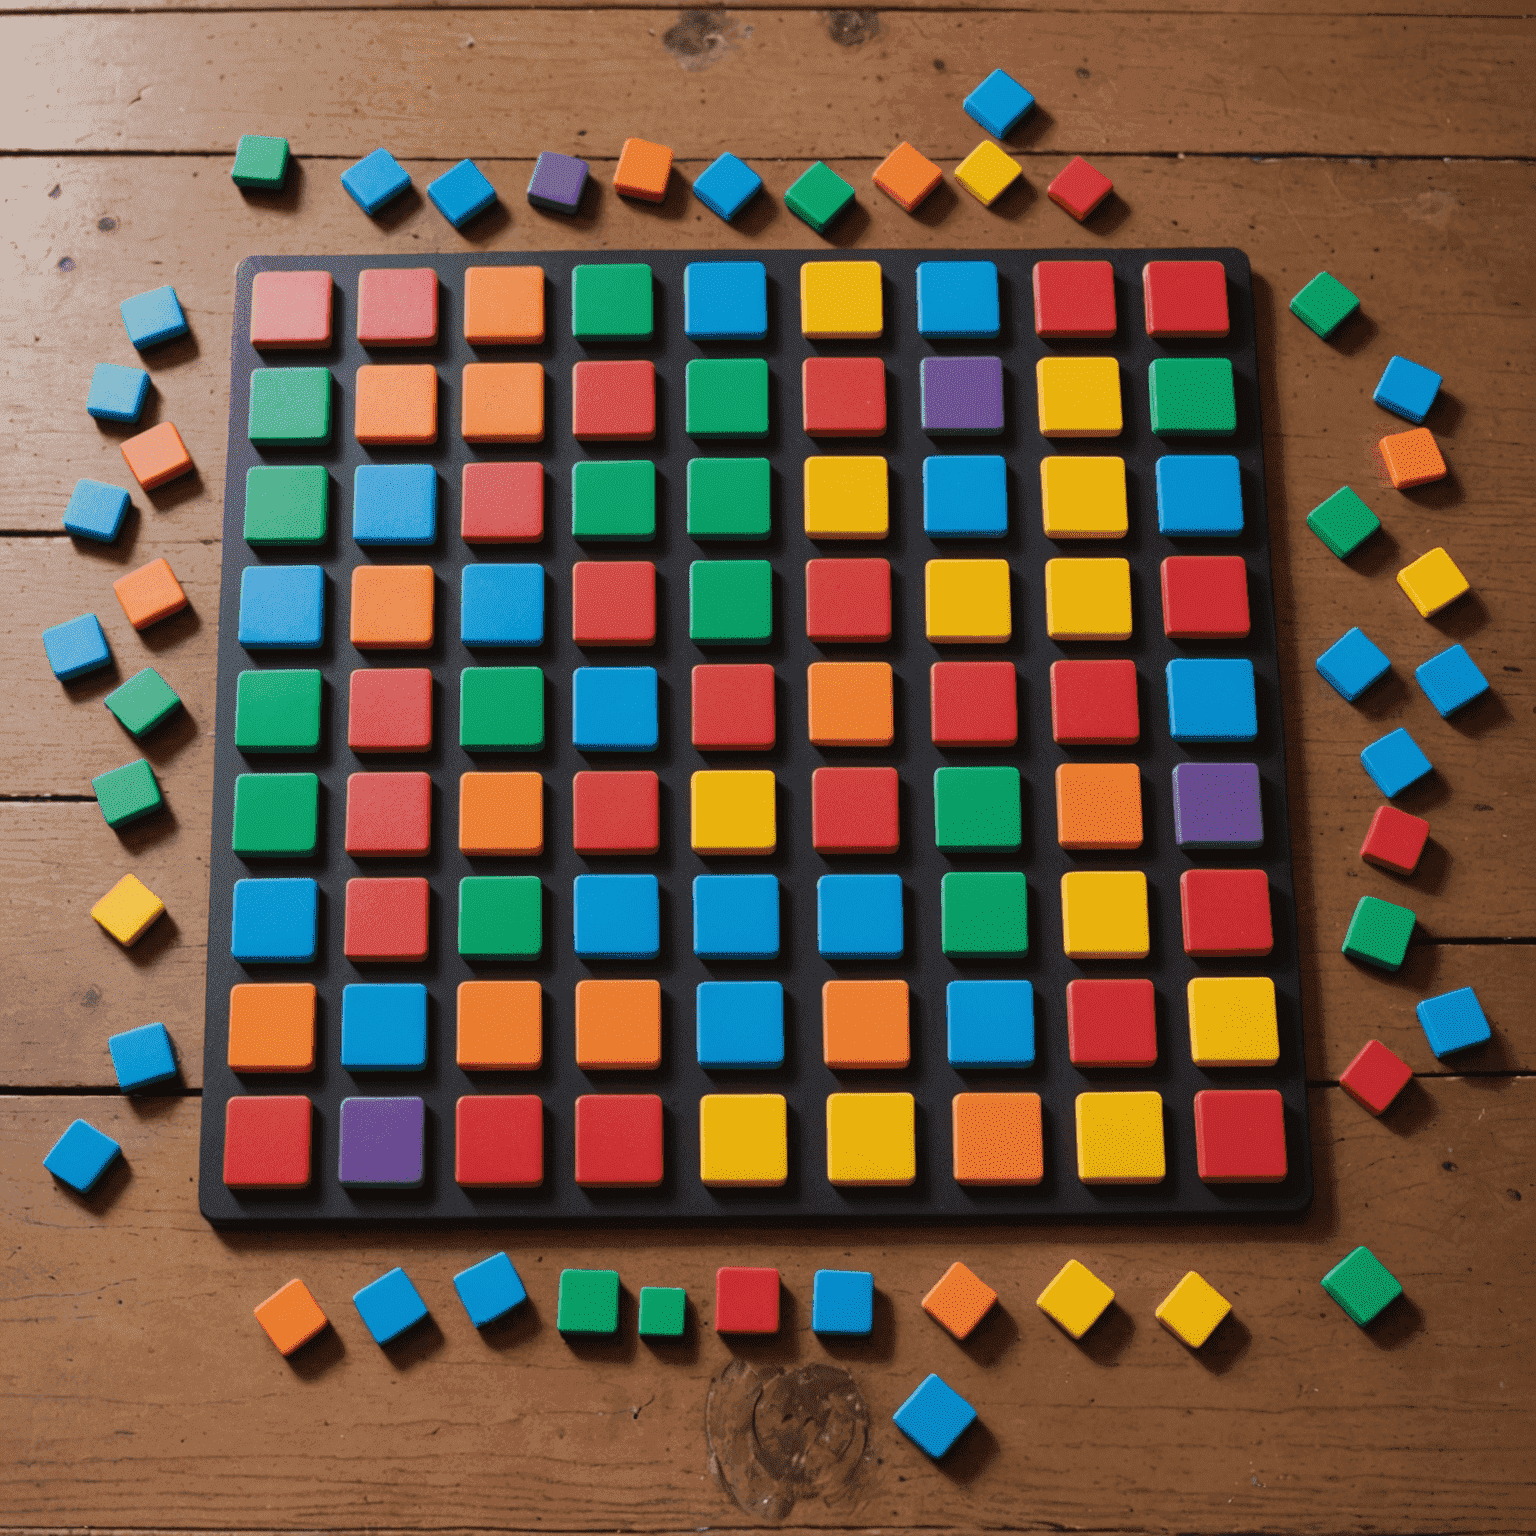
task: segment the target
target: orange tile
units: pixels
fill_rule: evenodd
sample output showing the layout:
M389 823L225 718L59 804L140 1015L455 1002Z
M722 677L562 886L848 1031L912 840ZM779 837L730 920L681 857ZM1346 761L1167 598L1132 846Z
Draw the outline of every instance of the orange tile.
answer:
M1135 764L1103 763L1070 763L1059 766L1056 775L1056 795L1059 845L1066 849L1139 849L1143 836L1140 772Z
M808 669L809 737L814 744L825 746L889 746L894 739L893 678L891 665L884 662L825 662L811 664Z
M972 1332L999 1298L997 1292L983 1282L963 1263L957 1261L951 1265L938 1282L922 1300L922 1308L957 1339L963 1340Z
M407 365L365 365L356 370L355 433L357 442L368 445L425 445L437 442L437 371L431 364Z
M943 177L940 167L916 150L910 143L903 141L872 174L874 185L889 196L905 210L912 213L936 188Z
M192 470L193 462L175 426L168 422L163 422L121 442L121 453L128 467L143 489L152 490Z
M540 266L471 267L466 270L464 296L464 336L471 345L508 345L541 343L545 335L545 273Z
M837 980L825 982L822 993L824 1063L836 1069L903 1068L910 1064L909 997L907 982L898 980Z
M534 443L544 438L545 379L543 366L534 362L472 363L463 368L461 431L466 443Z
M1408 489L1444 478L1449 471L1434 436L1427 428L1420 427L1384 437L1379 442L1380 453L1394 489Z
M254 1317L283 1356L289 1356L328 1326L328 1318L301 1280L295 1278L254 1309Z
M315 1066L316 986L311 983L245 983L232 987L229 1006L227 1060L234 1072L308 1072Z
M1033 1093L960 1093L952 1099L953 1131L953 1169L956 1183L981 1186L1036 1185L1043 1180L1043 1143L1040 1095Z
M664 200L672 167L673 153L671 148L637 138L629 138L624 141L613 179L614 190L622 194L657 203Z
M539 772L470 772L461 774L459 804L459 848L464 854L484 856L533 856L543 852L543 780Z
M135 629L141 630L185 608L187 599L168 562L162 557L114 581L113 589L125 614Z
M433 643L434 578L431 566L357 566L352 573L350 636L353 645L362 649L426 649Z
M461 982L457 990L457 1065L464 1070L500 1071L537 1069L542 1063L542 988L539 982L526 980L483 980Z
M587 980L578 983L575 990L575 1033L577 1066L583 1069L654 1069L661 1062L661 991L657 980Z

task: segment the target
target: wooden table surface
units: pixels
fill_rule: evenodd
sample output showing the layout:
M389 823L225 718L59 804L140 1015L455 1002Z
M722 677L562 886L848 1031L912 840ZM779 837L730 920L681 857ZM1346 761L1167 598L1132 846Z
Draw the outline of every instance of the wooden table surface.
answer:
M0 6L0 356L4 459L0 482L0 722L0 1246L0 1524L8 1528L693 1530L761 1526L1205 1532L1529 1532L1536 1528L1533 1208L1536 1204L1536 886L1531 788L1536 771L1536 526L1531 489L1536 223L1532 26L1521 0L1478 0L1476 15L1446 16L1442 0L1398 0L1392 15L1344 13L1294 0L1166 0L1158 10L901 4L877 11L442 8L156 0L131 12L88 0ZM1254 266L1302 940L1317 1198L1294 1225L625 1233L215 1234L195 1201L219 543L232 268L244 254L710 246L821 248L780 194L812 157L824 157L860 189L834 246L1240 245ZM168 281L183 298L193 336L150 353L151 417L178 423L199 473L145 497L115 546L74 545L59 520L78 476L124 481L117 442L81 409L93 363L133 360L115 312L120 297ZM88 609L100 614L123 672L155 663L185 698L187 716L146 743L171 811L116 837L91 802L89 778L132 755L100 701L117 672L61 687L44 667L39 630ZM949 183L913 218L871 189L871 169L904 136L951 169L980 137L959 98L998 62L1020 75L1041 103L1013 140L1026 180L988 212ZM684 1345L566 1344L552 1327L557 1270L615 1265L627 1284L686 1284L704 1324ZM1377 798L1356 759L1361 745L1401 722L1424 744L1438 772L1403 802L1432 820L1433 843L1410 881L1366 867L1355 852ZM469 153L501 189L503 204L460 237L415 193L371 223L341 193L338 171L383 141L423 183ZM1447 384L1429 420L1452 466L1448 480L1407 495L1382 484L1371 448L1395 424L1368 396L1395 351L1441 369ZM708 1328L715 1266L778 1263L791 1301L780 1337L730 1348ZM942 1465L927 1462L890 1425L892 1409L933 1369L978 1405L981 1423ZM873 1341L838 1347L809 1333L810 1276L823 1264L873 1268L881 1297ZM154 1018L167 1022L184 1060L185 1092L132 1103L116 1094L105 1038ZM476 1336L452 1297L450 1275L500 1241L513 1252L533 1301L509 1327ZM1414 906L1422 923L1401 974L1366 973L1338 953L1349 910L1367 891ZM1371 1331L1355 1329L1317 1287L1324 1270L1364 1242L1403 1280L1407 1296ZM78 1113L122 1140L127 1161L91 1199L70 1199L41 1169L42 1152ZM368 1341L349 1294L396 1261L407 1265L438 1320L386 1352ZM1117 1289L1120 1305L1078 1346L1037 1313L1032 1299L1067 1256L1081 1257ZM1494 1023L1493 1044L1448 1067L1431 1057L1412 1011L1419 997L1472 983ZM923 1317L917 1299L957 1255L1000 1289L999 1311L962 1347ZM249 1309L295 1273L309 1281L336 1329L289 1364L259 1335ZM1155 1324L1155 1302L1191 1267L1232 1297L1236 1316L1195 1356ZM1490 698L1444 723L1410 680L1411 667L1455 638L1466 642L1494 685ZM1316 677L1312 658L1356 622L1393 655L1394 679L1350 707ZM138 637L110 596L113 577L165 554L191 597L190 610ZM522 197L533 155L546 147L589 157L599 184L573 222L537 214ZM1337 1073L1372 1035L1406 1055L1417 1076L1380 1122L1337 1088ZM1304 529L1306 510L1347 481L1379 511L1386 530L1346 565ZM165 897L170 914L127 953L94 927L88 906L128 868ZM759 165L770 189L733 229L701 209L686 183L726 147ZM681 172L657 208L618 200L609 184L620 141L631 132L674 145ZM1426 624L1395 587L1395 570L1437 543L1452 551L1474 594ZM1289 295L1325 266L1362 295L1365 314L1326 345L1284 312ZM281 195L241 195L227 173L242 131L286 133L298 158ZM1045 198L1044 183L1078 151L1115 178L1116 198L1082 229Z

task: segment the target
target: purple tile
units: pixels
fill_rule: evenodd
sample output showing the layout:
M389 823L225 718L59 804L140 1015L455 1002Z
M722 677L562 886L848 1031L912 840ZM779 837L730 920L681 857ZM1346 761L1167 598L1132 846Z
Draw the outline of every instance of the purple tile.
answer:
M1001 359L996 356L923 358L921 365L921 413L923 430L931 434L999 434L1003 429L1003 388Z
M542 152L538 158L527 191L528 201L536 207L550 211L573 214L577 211L588 176L589 166L584 160L554 152Z
M341 1104L340 1129L339 1181L342 1185L405 1188L420 1187L424 1178L424 1101L418 1097L345 1098Z
M1182 763L1173 768L1173 792L1176 842L1183 848L1258 848L1263 842L1259 771L1254 763Z

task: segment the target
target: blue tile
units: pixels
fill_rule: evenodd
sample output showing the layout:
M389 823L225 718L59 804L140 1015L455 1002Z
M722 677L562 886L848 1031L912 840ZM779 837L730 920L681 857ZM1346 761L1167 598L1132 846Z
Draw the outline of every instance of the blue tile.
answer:
M540 564L485 564L466 564L462 571L460 615L461 641L468 647L537 646L544 640L545 574Z
M102 627L94 614L87 614L44 630L41 638L53 674L63 682L107 666L112 659Z
M318 885L313 878L238 879L233 888L231 955L239 962L296 963L314 961L317 951L318 919Z
M295 566L249 566L242 572L238 640L243 647L253 650L275 648L318 649L324 636L324 573L319 565Z
M343 988L340 1057L341 1066L349 1071L416 1072L426 1070L428 1043L428 1004L426 987L417 983L349 984Z
M658 744L658 676L654 667L579 667L573 672L572 691L573 746L583 751L655 751Z
M404 1270L396 1267L354 1294L354 1304L375 1342L381 1345L388 1343L428 1316L428 1308Z
M371 216L409 188L412 179L390 153L381 146L342 172L340 178L342 186L363 211Z
M98 364L94 369L87 399L87 411L94 418L132 424L137 422L142 412L149 389L149 376L145 370L116 364Z
M1491 1038L1491 1029L1473 988L1464 987L1420 1002L1415 1010L1432 1051L1438 1058L1485 1042Z
M997 138L1004 138L1033 106L1035 100L1031 93L1005 71L999 68L994 70L964 98L963 108L970 117Z
M699 1066L708 1069L772 1069L783 1065L785 1056L784 997L782 984L776 981L713 981L698 984L696 995L696 1047Z
M1390 670L1390 658L1368 638L1360 628L1356 627L1348 631L1316 660L1317 672L1345 699L1352 702Z
M1236 457L1228 455L1165 455L1156 460L1155 473L1159 532L1170 537L1235 537L1243 531L1243 515L1240 468Z
M455 1274L453 1283L473 1326L480 1328L507 1316L527 1298L526 1289L506 1252L499 1252Z
M121 488L89 479L81 479L76 484L64 512L63 527L72 535L106 543L115 542L130 507L129 493Z
M893 1423L921 1449L935 1459L942 1457L977 1418L974 1408L935 1374L930 1374L893 1415Z
M75 1119L44 1157L44 1167L55 1177L81 1194L89 1193L106 1171L121 1154L121 1147L116 1141L81 1119Z
M817 1270L813 1280L812 1330L819 1335L865 1337L873 1332L873 1306L874 1290L872 1273L864 1271Z
M1373 393L1373 402L1415 424L1421 424L1432 407L1443 381L1440 374L1396 354L1389 361Z
M758 339L767 335L766 266L760 261L689 262L684 273L684 327L686 336L703 339Z
M438 477L433 466L425 464L366 464L358 466L354 474L353 539L361 546L426 546L435 543L437 531Z
M694 953L701 958L770 958L780 954L780 898L778 878L769 874L743 875L700 875L693 882Z
M1448 717L1488 691L1489 683L1463 646L1456 644L1430 658L1415 670L1416 679L1426 695L1442 717Z
M817 881L817 951L828 958L897 958L904 952L903 891L901 877L894 874L824 875Z
M1373 742L1361 752L1362 764L1384 796L1390 799L1431 772L1433 766L1406 729L1399 728Z
M660 914L659 883L655 875L590 874L577 876L573 882L574 950L579 957L633 959L654 958L660 950Z
M177 1066L171 1040L163 1023L152 1023L109 1037L108 1047L120 1089L127 1093L174 1080L177 1075Z
M456 228L461 228L495 202L497 194L494 187L472 160L466 158L427 185L428 196L440 213Z
M1034 1000L1032 983L1026 980L966 980L949 982L946 991L948 1061L955 1068L1024 1068L1032 1065L1035 1058Z
M186 334L189 328L173 287L166 285L134 296L121 302L120 310L130 341L140 350Z
M727 222L733 220L741 210L762 188L762 179L752 168L733 154L724 153L700 174L693 183L693 192L710 210Z
M1251 661L1243 658L1179 658L1167 664L1166 677L1171 738L1178 742L1206 743L1256 740L1258 734L1254 668Z
M997 266L989 260L972 261L929 261L918 264L916 280L918 334L932 338L990 338L1000 334L1000 308Z
M1007 533L1008 517L1007 478L1004 457L996 455L927 456L923 463L923 530L932 538L997 538Z
M589 164L580 158L552 152L542 152L538 157L526 193L529 204L546 211L570 214L577 213L589 174Z

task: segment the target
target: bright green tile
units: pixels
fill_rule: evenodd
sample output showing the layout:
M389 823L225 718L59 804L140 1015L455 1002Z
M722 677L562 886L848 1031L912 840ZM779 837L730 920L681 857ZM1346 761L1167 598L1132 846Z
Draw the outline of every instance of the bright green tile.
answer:
M535 751L543 747L545 734L543 672L539 667L470 667L461 672L460 707L460 745L469 750Z
M654 328L653 268L643 263L578 264L572 272L572 333L579 338L622 338L651 336Z
M947 873L941 881L941 945L945 955L974 958L1023 956L1028 950L1027 885L1023 872L972 871Z
M318 775L303 773L241 774L235 780L232 851L247 857L306 857L316 852L318 829Z
M772 567L767 561L753 560L693 561L689 576L690 638L699 645L763 645L772 638Z
M240 136L231 175L236 185L253 189L275 191L282 188L288 166L290 150L287 138L248 134Z
M647 541L654 539L656 531L657 501L655 464L649 460L583 460L573 466L571 480L572 532L576 539Z
M115 828L127 825L158 810L164 803L161 791L151 766L143 758L93 777L92 786L100 809L108 825Z
M686 1326L687 1295L684 1288L645 1286L639 1291L638 1322L638 1334L642 1337L669 1338L683 1338Z
M1319 336L1326 338L1359 308L1360 301L1354 293L1327 272L1321 272L1303 287L1290 301L1290 310Z
M771 533L771 470L767 458L696 458L689 461L687 469L687 533L695 539L765 540Z
M320 447L331 441L333 384L329 370L322 367L280 367L258 369L251 373L247 432L252 443L261 446L288 447Z
M854 188L823 162L817 160L785 192L784 201L789 210L819 233L823 233L855 197Z
M617 1271L565 1269L560 1274L557 1313L557 1330L563 1333L590 1334L612 1334L618 1330L620 1281Z
M253 546L280 545L312 545L324 542L328 531L329 475L323 466L253 466L247 473L243 537Z
M1321 1286L1358 1326L1366 1326L1393 1301L1402 1295L1402 1285L1366 1246L1359 1246L1322 1278Z
M154 668L145 668L104 697L103 703L135 738L142 737L165 720L180 707L181 702L177 694Z
M459 954L466 957L527 959L537 957L542 949L542 882L536 876L470 876L460 880L457 945Z
M318 669L276 669L265 671L245 671L238 674L236 696L235 746L244 752L312 753L320 748L322 684Z
M1022 841L1022 823L1020 773L1014 767L942 767L934 773L934 801L936 846L955 849L1018 848Z
M1230 358L1158 358L1149 367L1151 430L1162 436L1199 435L1232 435L1236 429L1234 378Z
M1342 487L1310 512L1306 520L1309 529L1339 558L1345 559L1381 526L1379 519L1366 503L1349 487Z
M686 370L686 431L692 437L766 437L769 427L768 378L767 360L760 358L697 358L688 362Z
M1371 896L1361 898L1350 921L1342 946L1345 955L1386 970L1397 971L1403 963L1417 918L1411 909Z

